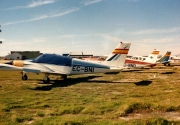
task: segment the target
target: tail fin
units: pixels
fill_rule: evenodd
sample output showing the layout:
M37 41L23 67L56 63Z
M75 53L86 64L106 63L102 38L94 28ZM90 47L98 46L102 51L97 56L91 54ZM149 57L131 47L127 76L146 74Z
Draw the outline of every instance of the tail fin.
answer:
M156 63L158 55L159 55L159 51L157 50L153 50L153 52L143 61L150 63Z
M165 55L160 58L157 62L163 63L167 63L170 57L171 53L170 51L167 51Z
M125 60L129 51L129 50L131 43L124 43L120 42L118 46L113 50L112 55L111 53L103 63L104 64L105 64L111 67L123 67L123 66L125 62Z

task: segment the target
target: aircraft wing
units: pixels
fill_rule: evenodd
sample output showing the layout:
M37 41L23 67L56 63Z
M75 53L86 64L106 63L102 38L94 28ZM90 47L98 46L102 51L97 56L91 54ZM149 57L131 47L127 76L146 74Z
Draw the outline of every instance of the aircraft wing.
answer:
M0 70L22 70L22 67L17 67L12 65L6 64L4 64L0 63Z
M19 67L7 64L1 64L0 62L0 70L15 70L16 72L16 70L28 72L35 73L43 73L52 74L56 74L69 75L67 73L60 71L55 71L49 68L39 68L35 67L33 68L23 67Z
M52 74L66 75L69 75L67 73L59 71L49 70L41 70L28 68L23 68L23 71L28 72L35 73L39 73Z

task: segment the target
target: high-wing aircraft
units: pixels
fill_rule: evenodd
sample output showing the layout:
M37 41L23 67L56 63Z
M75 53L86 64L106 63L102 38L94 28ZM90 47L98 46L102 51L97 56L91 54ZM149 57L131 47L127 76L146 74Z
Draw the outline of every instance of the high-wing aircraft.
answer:
M170 61L169 60L171 53L170 51L167 51L165 55L160 58L157 62L157 63L161 63L165 65L168 64L169 67L170 65Z
M137 67L138 68L148 66L152 67L156 66L156 62L159 52L158 50L153 50L151 54L144 60L143 59L141 60L137 60L133 58L129 59L131 58L126 58L125 62L125 66L132 68L130 67L135 68Z
M50 81L49 75L59 75L63 77L65 80L67 77L67 75L84 74L98 73L103 72L113 72L121 71L124 67L124 63L128 53L131 43L124 43L120 42L117 47L113 50L112 54L102 63L101 64L93 62L89 62L78 59L76 59L69 57L65 57L60 55L54 54L43 54L33 60L29 61L16 60L9 62L5 64L0 64L0 70L21 70L22 72L22 80L27 80L28 78L26 72L39 73L44 73L45 75L43 79L44 84L45 83L49 83Z

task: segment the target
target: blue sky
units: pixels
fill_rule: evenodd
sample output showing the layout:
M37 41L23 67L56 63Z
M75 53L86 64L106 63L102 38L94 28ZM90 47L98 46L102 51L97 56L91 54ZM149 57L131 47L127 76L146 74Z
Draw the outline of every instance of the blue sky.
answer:
M0 56L6 55L11 51L40 51L44 53L55 53L59 54L73 52L91 52L95 55L100 55L109 54L120 41L132 43L130 48L129 55L147 55L154 49L160 50L160 54L163 54L167 51L172 51L172 54L175 55L180 53L180 0L0 0L0 23L2 32L0 34L0 40L4 42L0 46Z

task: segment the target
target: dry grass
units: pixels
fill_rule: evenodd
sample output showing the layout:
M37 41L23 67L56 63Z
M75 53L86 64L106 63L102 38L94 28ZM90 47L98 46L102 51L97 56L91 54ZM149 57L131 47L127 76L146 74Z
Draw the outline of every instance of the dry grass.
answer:
M67 81L60 80L58 76L51 76L52 80L50 84L45 84L40 80L43 78L43 74L38 75L34 74L28 74L30 80L26 81L21 81L21 74L16 71L12 72L8 71L0 71L0 124L31 124L35 125L58 124L127 124L180 124L180 76L180 68L168 67L170 70L165 69L167 68L144 70L145 71L129 72L122 72L118 74L97 74L85 75L69 76Z

